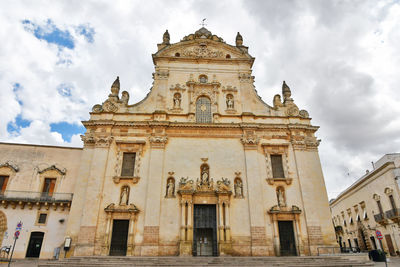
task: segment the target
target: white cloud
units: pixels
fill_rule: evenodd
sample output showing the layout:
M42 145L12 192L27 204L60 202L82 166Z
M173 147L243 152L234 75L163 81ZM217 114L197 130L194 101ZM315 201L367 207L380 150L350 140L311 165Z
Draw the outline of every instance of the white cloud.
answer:
M54 1L50 3L46 1L10 1L0 2L0 37L2 41L0 52L0 104L4 113L0 117L0 139L4 141L81 146L79 135L73 135L70 142L65 142L60 134L51 131L50 124L65 121L73 124L89 118L88 113L93 105L102 102L107 97L111 83L119 74L122 89L130 92L132 102L140 101L147 93L152 83L151 75L153 68L151 56L156 50L156 44L161 42L163 33L168 27L172 42L177 42L184 36L197 30L202 19L207 18L206 27L233 45L236 32L240 31L251 54L256 57L254 68L257 91L267 103L271 103L274 95L280 92L282 80L286 80L299 107L308 110L313 118L313 124L322 126L317 134L322 140L320 152L329 193L331 197L362 175L372 162L385 153L399 151L400 109L397 88L400 83L398 72L400 68L400 4L390 1L279 1L147 1L145 6L142 1ZM30 32L24 29L22 21L27 19L39 25L45 25L49 19L61 30L68 31L74 39L75 49L62 48L38 39ZM32 121L29 127L21 129L16 136L7 132L7 124L13 121L19 114L23 119ZM94 42L90 42L77 30L81 24L94 29ZM16 92L12 91L14 83L19 83L22 88Z

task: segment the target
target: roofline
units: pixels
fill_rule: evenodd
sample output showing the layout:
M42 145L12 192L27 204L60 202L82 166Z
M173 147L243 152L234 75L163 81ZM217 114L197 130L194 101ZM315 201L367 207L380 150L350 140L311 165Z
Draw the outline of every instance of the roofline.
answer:
M389 161L387 162L378 168L374 170L363 176L357 180L351 185L339 194L336 198L332 200L329 204L331 206L336 203L343 198L351 191L361 184L367 180L372 178L373 176L379 172L380 172L390 165L393 165L393 167L387 170L394 169L395 167L394 163L393 161Z
M38 147L55 148L68 149L83 150L83 147L74 147L60 146L50 145L32 144L14 143L4 142L0 142L0 145L12 145L21 146Z

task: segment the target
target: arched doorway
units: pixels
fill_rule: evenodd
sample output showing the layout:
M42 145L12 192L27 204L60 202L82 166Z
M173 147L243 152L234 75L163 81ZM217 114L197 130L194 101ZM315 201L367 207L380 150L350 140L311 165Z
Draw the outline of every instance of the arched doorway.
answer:
M198 98L196 102L196 122L199 123L211 123L212 121L211 107L211 103L210 99L204 96L202 96Z
M0 245L1 247L4 235L7 230L7 219L5 214L3 213L5 212L0 211Z
M26 252L26 257L39 258L43 240L44 236L44 233L42 232L32 232L30 238L28 245L27 254Z

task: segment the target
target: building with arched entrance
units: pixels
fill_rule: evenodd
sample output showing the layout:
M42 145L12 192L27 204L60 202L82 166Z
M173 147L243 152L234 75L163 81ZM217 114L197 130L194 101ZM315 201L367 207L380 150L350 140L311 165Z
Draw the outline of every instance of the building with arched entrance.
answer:
M155 66L153 87L144 100L130 105L128 91L120 92L120 81L118 77L112 85L109 97L101 104L94 105L89 120L82 122L87 131L82 137L85 146L79 152L79 162L69 167L74 174L69 193L74 193L61 239L71 241L66 256L103 255L127 255L138 256L171 255L205 256L232 255L255 256L290 255L316 255L318 248L336 246L335 238L318 151L319 140L314 136L318 128L312 125L307 111L299 109L292 98L289 86L283 81L282 95L275 95L272 106L267 104L256 94L252 72L254 58L250 55L241 35L237 33L235 46L225 43L223 39L203 28L187 36L172 45L167 31L152 58ZM68 189L58 186L58 180L47 180L51 175L38 175L37 183L45 184L55 192ZM59 165L66 166L66 162L61 159Z

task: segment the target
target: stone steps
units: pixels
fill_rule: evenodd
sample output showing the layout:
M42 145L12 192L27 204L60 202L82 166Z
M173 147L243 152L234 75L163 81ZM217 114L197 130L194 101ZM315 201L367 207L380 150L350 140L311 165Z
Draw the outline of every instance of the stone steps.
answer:
M114 266L268 266L303 267L322 266L326 267L335 266L374 266L373 262L365 260L365 257L359 257L359 259L350 258L345 256L331 256L309 257L127 257L105 256L92 256L90 257L74 257L66 259L57 260L51 260L39 263L40 267L53 267L60 266L67 267L71 266L78 267L91 267Z

